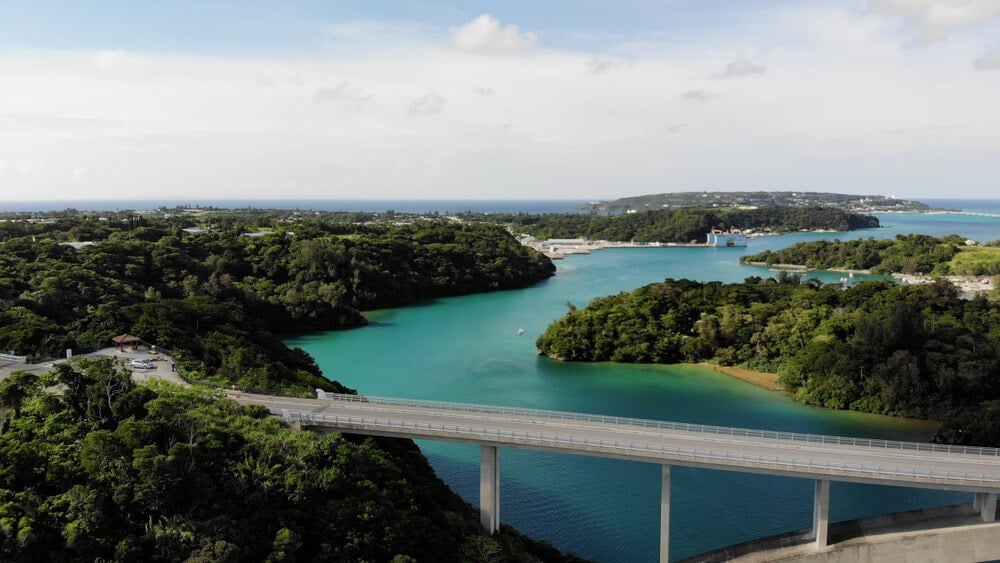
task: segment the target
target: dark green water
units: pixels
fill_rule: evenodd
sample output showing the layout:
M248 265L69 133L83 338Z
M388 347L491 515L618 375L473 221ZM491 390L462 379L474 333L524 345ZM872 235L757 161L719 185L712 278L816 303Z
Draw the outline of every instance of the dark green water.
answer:
M537 357L533 342L550 322L565 313L567 300L580 307L594 297L629 290L667 277L738 282L750 275L771 275L766 269L738 265L741 254L822 237L811 233L752 240L750 249L665 248L608 250L558 261L558 276L530 289L446 299L401 309L370 313L370 327L350 331L323 333L288 338L285 343L303 348L314 356L327 375L365 394L527 407L790 431L925 441L933 429L926 423L806 407L782 396L695 366L568 365ZM503 449L501 453L501 520L530 535L548 540L560 548L600 561L654 561L658 552L659 466L650 464ZM811 517L812 481L675 467L672 491L672 558L678 558L767 535L809 527ZM972 500L963 494L833 483L830 516L835 521ZM419 444L440 476L464 498L478 505L478 447L424 441ZM829 234L825 237L890 236L912 230L934 234L959 233L962 226L1000 238L1000 218L983 218L968 225L964 215L960 225L944 216L918 216L896 215L882 219L894 227L870 232ZM841 274L823 274L826 281L835 281Z

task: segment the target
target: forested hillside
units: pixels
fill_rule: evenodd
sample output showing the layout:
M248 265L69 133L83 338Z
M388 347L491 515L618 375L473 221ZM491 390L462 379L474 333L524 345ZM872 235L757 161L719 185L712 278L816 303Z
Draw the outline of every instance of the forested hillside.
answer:
M18 372L0 381L0 561L25 561L557 561L574 559L505 527L494 538L482 534L474 510L445 487L411 441L294 433L259 409L242 407L200 388L184 390L171 386L135 386L127 369L108 360L80 360L58 366L52 376ZM261 225L259 220L225 214L198 218L207 231L186 232L194 220L182 217L112 216L108 218L74 216L0 222L0 349L43 358L108 346L112 336L127 331L170 350L186 374L193 379L300 394L319 389L346 391L339 383L326 379L308 353L287 348L273 333L283 330L350 327L365 322L358 310L403 304L430 297L528 286L553 274L550 260L520 245L502 228L431 221L408 225L361 225L318 219ZM78 249L60 242L94 242ZM45 389L60 383L62 394Z
M293 431L259 407L244 407L201 390L171 386L137 387L126 372L115 369L109 358L59 365L49 379L21 372L0 383L0 560L15 562L56 561L187 561L191 562L294 561L572 561L545 544L526 539L507 526L494 538L481 533L476 512L439 481L413 442ZM61 395L43 391L43 384L64 384Z
M767 206L754 209L722 208L696 208L666 209L616 215L578 214L510 215L490 218L511 224L514 230L534 236L539 239L562 238L585 238L593 240L652 242L704 242L706 233L714 228L782 232L805 230L824 230L845 231L879 226L878 219L871 216L848 213L832 207L809 207Z
M285 349L270 333L280 331L342 328L365 324L360 310L402 305L428 298L530 286L552 275L555 268L547 257L520 245L501 227L425 221L407 225L367 225L308 219L252 237L242 234L257 227L221 214L203 219L208 231L191 233L181 230L189 221L178 218L129 218L124 221L100 221L95 218L66 218L50 223L0 222L0 349L38 357L59 357L66 348L85 351L109 345L111 337L126 331L180 353L189 370L208 376L221 376L241 384L267 388L271 379L289 384L293 379L306 388L317 387L318 371L309 357ZM59 243L84 240L95 244L78 248Z
M913 417L949 420L938 438L949 441L1000 445L1000 421L996 416L1000 402L1000 305L983 298L959 300L955 287L945 281L919 286L898 286L888 282L866 282L845 290L837 285L802 284L752 278L741 284L704 283L668 280L614 296L600 298L554 322L536 342L541 353L563 360L667 363L709 361L780 373L781 381L802 402L834 408Z

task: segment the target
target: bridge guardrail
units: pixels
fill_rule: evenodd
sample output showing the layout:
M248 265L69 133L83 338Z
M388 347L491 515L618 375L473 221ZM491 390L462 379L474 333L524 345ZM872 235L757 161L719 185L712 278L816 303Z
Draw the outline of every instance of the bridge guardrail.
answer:
M879 448L889 450L938 452L960 454L1000 457L1000 448L952 445L824 435L727 427L591 414L585 414L514 407L503 407L425 400L400 399L371 396L325 393L319 398L334 401L431 408L464 412L540 417L588 422L599 422L638 427L685 431L690 432L814 443Z
M687 448L611 440L584 438L532 432L492 430L468 426L402 421L398 420L298 412L291 412L288 419L307 424L320 422L401 430L423 430L440 434L502 439L519 440L536 444L573 445L603 449L611 449L633 454L670 454L703 460L727 460L789 468L834 470L880 476L940 479L965 483L1000 485L1000 474L926 470L904 467L863 464L835 463L790 457L764 456L715 451L711 449Z

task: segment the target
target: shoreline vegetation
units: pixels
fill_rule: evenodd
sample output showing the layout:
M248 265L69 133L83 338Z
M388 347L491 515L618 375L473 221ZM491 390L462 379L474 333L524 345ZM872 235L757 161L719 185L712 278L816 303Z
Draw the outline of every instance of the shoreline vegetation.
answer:
M552 239L579 239L629 242L634 243L697 243L705 240L706 235L712 231L735 232L748 236L804 231L845 231L880 227L879 220L873 216L846 212L836 208L812 206L808 207L767 206L749 209L733 207L725 208L704 208L688 207L672 209L658 209L612 215L585 214L459 214L457 218L470 222L487 222L503 224L514 232L526 234L539 240Z
M716 372L731 378L759 387L768 391L778 392L794 400L794 395L781 384L779 373L753 370L735 366L726 366L705 362L695 364L689 364L711 369ZM942 420L930 418L915 418L902 416L876 415L877 416L890 416L894 419L908 421L913 421L925 424L930 428L932 433L940 429L943 424Z
M625 293L598 298L552 323L536 342L540 354L562 361L674 364L679 363L719 364L716 370L763 386L774 385L773 373L779 374L778 382L800 402L823 407L945 422L933 437L936 441L968 445L1000 445L1000 385L994 376L1000 369L1000 352L995 335L1000 334L1000 305L983 298L961 299L955 286L943 281L906 287L887 281L862 282L849 287L810 280L802 283L790 276L780 280L754 278L735 284L670 279Z
M958 235L937 238L925 235L898 235L890 240L813 241L795 244L787 248L740 257L741 263L790 271L824 270L877 275L890 275L907 285L927 284L939 279L945 279L957 286L964 295L971 296L980 293L998 294L997 286L1000 279L1000 241L975 242Z

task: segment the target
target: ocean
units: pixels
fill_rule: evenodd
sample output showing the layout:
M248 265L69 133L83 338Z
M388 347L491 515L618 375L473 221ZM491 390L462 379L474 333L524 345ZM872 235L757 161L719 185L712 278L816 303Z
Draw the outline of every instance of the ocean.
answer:
M487 199L242 199L121 199L105 200L81 199L75 200L13 202L0 200L0 211L60 211L68 209L87 211L151 210L163 207L170 208L181 206L230 208L266 208L335 211L384 212L388 210L409 213L435 212L440 213L474 212L535 213L564 213L581 212L580 207L590 200L568 199L499 200ZM919 200L933 207L961 210L970 213L1000 214L1000 199L953 199L923 199Z
M0 202L0 211L59 211L70 209L89 211L151 210L160 208L189 207L214 207L230 209L253 208L263 208L302 210L374 212L394 211L408 213L455 213L467 211L480 212L568 213L578 211L580 206L589 202L585 200L542 199L536 200L477 200L473 199L437 200L417 199L395 200L368 199L346 200L306 199L122 199L118 200L70 200L50 201Z

